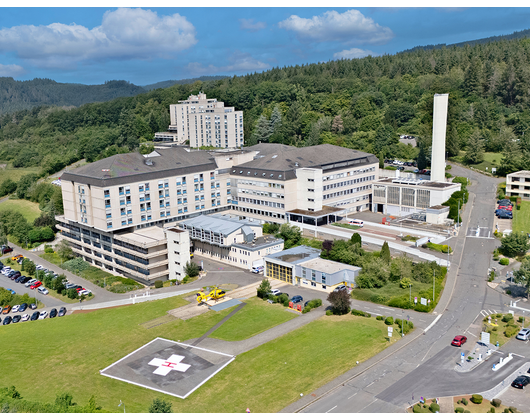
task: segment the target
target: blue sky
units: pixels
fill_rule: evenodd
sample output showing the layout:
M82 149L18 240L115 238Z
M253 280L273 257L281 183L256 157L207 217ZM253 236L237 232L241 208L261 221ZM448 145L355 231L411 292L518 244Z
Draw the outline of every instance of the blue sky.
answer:
M114 8L0 8L0 75L22 80L37 78L50 78L60 82L98 84L115 79L126 80L139 86L165 80L190 78L205 75L239 75L263 71L273 67L328 61L340 58L358 58L368 55L392 54L418 45L460 42L530 28L530 8L386 8L364 7L355 8L333 7L326 8L298 7L246 8L238 7L216 8L211 7L191 8L148 7Z

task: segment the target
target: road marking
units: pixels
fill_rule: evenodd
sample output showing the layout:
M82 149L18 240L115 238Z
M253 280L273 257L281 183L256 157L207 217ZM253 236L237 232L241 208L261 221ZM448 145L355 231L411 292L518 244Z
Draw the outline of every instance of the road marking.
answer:
M331 408L331 409L326 412L327 413L328 413L332 410L337 407L337 405Z
M430 351L434 345L435 344L434 342L426 353L425 355L421 361L423 362L427 355Z
M493 311L496 313L498 313L498 311L496 310Z
M364 407L360 410L357 412L361 412L360 411L365 409L375 402L375 398L374 401L371 402L371 403Z
M524 358L526 357L515 353L511 353L512 355L517 356L523 358Z
M357 395L357 391L356 393L349 397L348 400L356 395Z
M373 381L373 382L366 386L365 388L367 388L372 385L375 381Z
M387 308L380 306L379 307L379 308L388 310L393 311L395 310L393 309Z
M467 332L467 333L473 335L474 337L478 337L476 335L468 331Z
M436 318L424 331L424 333L428 331L440 318L442 315L443 314L439 314Z
M368 311L365 311L373 315L379 316L383 316L381 314Z

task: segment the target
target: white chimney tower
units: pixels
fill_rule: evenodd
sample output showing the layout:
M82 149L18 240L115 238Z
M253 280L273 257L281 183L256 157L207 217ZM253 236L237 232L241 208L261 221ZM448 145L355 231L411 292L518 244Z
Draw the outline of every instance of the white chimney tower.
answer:
M431 169L431 181L445 182L445 152L446 134L448 99L449 94L434 94L434 101L433 127L432 144Z

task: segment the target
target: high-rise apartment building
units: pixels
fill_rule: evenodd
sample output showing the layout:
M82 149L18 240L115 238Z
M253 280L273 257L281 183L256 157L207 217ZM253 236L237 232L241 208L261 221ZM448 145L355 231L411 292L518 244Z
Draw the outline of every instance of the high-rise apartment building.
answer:
M234 107L225 107L223 102L218 102L217 99L208 99L204 93L200 93L197 95L191 95L187 100L183 100L176 104L170 105L170 116L171 124L169 127L170 132L177 132L178 142L182 143L188 140L191 147L210 146L220 148L236 148L244 145L243 124L243 111L235 111Z

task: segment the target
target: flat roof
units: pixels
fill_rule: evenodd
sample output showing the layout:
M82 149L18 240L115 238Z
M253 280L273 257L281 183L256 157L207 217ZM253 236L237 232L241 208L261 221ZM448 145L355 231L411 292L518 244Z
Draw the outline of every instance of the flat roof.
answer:
M293 263L300 263L304 261L310 260L320 256L320 250L303 245L292 248L280 251L280 252L266 256L266 258L271 259L279 260L284 262Z
M258 222L240 221L238 217L232 217L228 215L201 215L179 222L178 225L183 228L192 227L196 229L200 229L212 232L226 236L246 226L260 226Z
M321 210L316 211L312 211L300 209L295 209L286 211L286 213L299 214L297 215L309 216L318 217L326 215L335 213L340 211L344 211L345 209L337 207L327 206L323 206Z
M358 271L362 269L359 267L346 264L325 259L319 257L302 263L301 262L300 266L311 269L323 272L327 274L333 274L345 270Z
M518 175L528 177L530 177L530 171L522 170L520 171L508 174L507 176L514 176Z
M253 242L249 243L237 243L231 244L232 247L239 248L247 250L254 251L258 250L283 243L285 241L281 238L277 238L273 235L266 235L261 237L257 237Z
M164 231L162 227L153 226L153 227L142 228L130 233L120 234L115 235L116 238L120 240L122 239L132 241L146 245L155 242L161 241L166 239Z
M396 186L402 186L410 188L411 187L417 187L440 188L446 188L455 186L460 184L456 183L444 182L440 182L425 180L418 184L410 183L412 184L402 184L393 182L394 178L382 178L373 182L375 183L379 183L392 184Z

